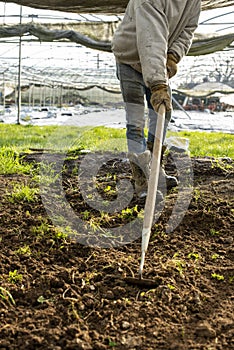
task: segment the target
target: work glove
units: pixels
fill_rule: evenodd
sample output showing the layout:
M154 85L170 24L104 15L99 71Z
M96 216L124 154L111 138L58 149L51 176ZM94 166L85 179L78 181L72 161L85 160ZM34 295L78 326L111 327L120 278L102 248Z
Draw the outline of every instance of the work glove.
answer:
M151 99L150 101L152 106L156 113L157 112L158 112L160 105L164 103L166 110L166 111L170 111L172 109L171 98L168 91L168 87L167 84L162 84L157 84L151 87Z
M178 59L174 54L170 53L167 55L167 59L166 66L169 79L173 77L177 72L177 64L179 61Z

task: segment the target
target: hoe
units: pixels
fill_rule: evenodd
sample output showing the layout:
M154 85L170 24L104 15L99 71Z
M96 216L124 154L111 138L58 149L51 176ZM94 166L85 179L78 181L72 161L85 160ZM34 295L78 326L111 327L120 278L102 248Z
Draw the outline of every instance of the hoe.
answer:
M149 243L154 214L156 197L158 185L160 169L161 150L162 146L163 134L165 118L165 106L161 105L158 112L158 117L153 150L152 156L151 169L148 185L148 189L144 211L144 216L142 233L141 254L141 260L138 274L138 278L128 277L124 280L128 283L144 287L149 288L157 287L160 283L160 279L146 279L142 278L146 252Z

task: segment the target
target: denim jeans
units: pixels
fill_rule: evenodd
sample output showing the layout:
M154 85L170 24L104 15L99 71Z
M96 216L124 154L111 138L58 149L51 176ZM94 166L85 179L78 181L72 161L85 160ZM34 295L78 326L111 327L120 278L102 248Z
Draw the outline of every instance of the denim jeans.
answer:
M150 102L151 92L149 88L145 86L142 74L138 72L129 65L117 63L117 77L120 82L120 87L125 105L126 119L126 133L128 150L129 152L140 153L144 152L146 148L146 140L144 135L145 121L145 99L148 107L148 130L147 141L154 142L155 133L157 121L157 114L154 110ZM165 121L163 137L164 142L168 124L171 118L171 112L167 112L165 116Z

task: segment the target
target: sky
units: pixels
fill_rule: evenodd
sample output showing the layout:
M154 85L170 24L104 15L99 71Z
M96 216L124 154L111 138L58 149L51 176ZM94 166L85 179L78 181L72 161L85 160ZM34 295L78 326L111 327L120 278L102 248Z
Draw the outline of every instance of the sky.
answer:
M22 42L22 66L28 67L24 73L27 77L36 77L36 70L39 79L45 79L46 75L50 74L52 80L55 67L58 70L56 74L61 75L61 80L66 76L68 80L76 79L80 84L95 83L97 69L102 78L103 84L111 85L119 83L115 77L115 63L113 55L100 51L89 49L73 43L42 43L36 42L26 43ZM51 22L53 23L58 22L83 21L84 17L88 20L116 20L117 16L110 16L82 15L57 11L40 10L22 6L23 23L31 22L33 15L35 23ZM234 6L202 12L200 18L200 24L196 32L202 33L217 32L221 34L233 32L234 24L233 20ZM0 77L2 72L6 70L6 74L17 74L18 60L19 51L18 44L18 38L9 38L7 43L0 42ZM185 77L184 70L189 72L190 68L197 66L199 72L199 67L203 66L208 68L210 64L205 57L186 57L182 63L180 72L174 80L174 84L177 85L177 81L186 80L193 80L197 78L187 73ZM20 6L15 4L0 2L0 24L9 25L19 23ZM36 14L39 18L34 18ZM216 55L218 60L220 55Z

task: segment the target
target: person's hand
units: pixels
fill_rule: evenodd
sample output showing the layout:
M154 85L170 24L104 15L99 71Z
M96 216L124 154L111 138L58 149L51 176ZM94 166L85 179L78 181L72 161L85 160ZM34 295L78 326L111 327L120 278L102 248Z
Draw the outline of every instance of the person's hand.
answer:
M177 71L177 67L178 59L174 54L170 53L167 55L167 59L166 66L169 79L173 77L175 74L176 76Z
M167 84L158 84L151 87L151 99L150 101L152 106L156 113L157 112L158 112L160 105L164 103L165 105L166 111L170 111L172 109L171 98L168 91L168 87Z

